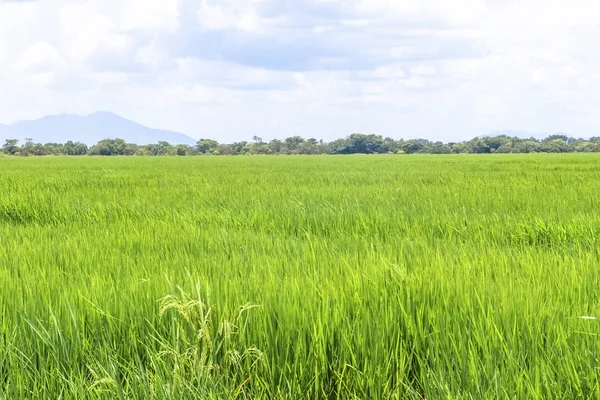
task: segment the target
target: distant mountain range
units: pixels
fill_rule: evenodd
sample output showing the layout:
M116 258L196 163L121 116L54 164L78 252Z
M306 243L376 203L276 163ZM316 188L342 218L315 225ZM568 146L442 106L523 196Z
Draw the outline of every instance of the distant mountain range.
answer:
M0 145L7 139L17 139L23 144L28 137L37 143L64 143L70 140L77 141L92 145L103 139L112 138L120 138L129 143L134 143L140 145L155 143L165 141L174 144L183 144L192 145L196 144L197 140L184 134L165 130L152 129L124 118L110 112L98 112L85 116L70 114L53 115L30 121L19 121L9 125L0 125Z
M38 143L64 143L70 140L75 142L79 141L92 146L102 139L113 138L121 138L127 142L142 145L156 143L164 141L174 145L178 144L195 145L197 140L182 133L150 128L137 123L110 112L96 112L85 116L70 114L64 114L47 116L34 120L19 121L9 125L0 125L0 146L8 139L18 139L21 145L29 138ZM499 130L479 137L490 137L504 135L511 137L544 139L551 134L546 133L532 133L514 130Z

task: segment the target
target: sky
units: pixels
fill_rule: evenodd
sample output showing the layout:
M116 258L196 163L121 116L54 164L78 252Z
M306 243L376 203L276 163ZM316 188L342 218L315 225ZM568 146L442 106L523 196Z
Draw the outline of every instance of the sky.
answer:
M464 140L498 130L522 130L534 133L564 132L581 138L600 134L600 4L597 0L155 0L0 0L0 124L60 113L88 114L97 111L111 111L150 127L179 131L196 138L212 138L224 142L252 139L255 135L267 140L295 135L330 140L356 132L402 138L423 138L446 141Z

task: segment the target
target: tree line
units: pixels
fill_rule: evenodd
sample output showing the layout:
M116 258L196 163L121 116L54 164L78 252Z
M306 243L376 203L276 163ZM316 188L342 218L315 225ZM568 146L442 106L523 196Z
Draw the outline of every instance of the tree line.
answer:
M162 141L155 144L143 145L128 143L122 139L105 139L90 147L81 142L51 143L40 144L28 139L21 145L17 139L7 139L0 150L7 155L34 156L57 155L144 156L169 155L178 156L209 155L293 154L443 154L482 153L555 153L578 152L600 152L600 137L593 137L589 139L573 138L563 134L552 135L542 139L513 137L504 135L485 137L478 137L468 141L443 143L424 139L396 140L378 135L354 133L345 138L327 142L312 138L306 139L300 136L289 137L283 140L275 139L267 142L256 136L252 140L223 144L211 139L199 139L195 146L185 145L175 145Z

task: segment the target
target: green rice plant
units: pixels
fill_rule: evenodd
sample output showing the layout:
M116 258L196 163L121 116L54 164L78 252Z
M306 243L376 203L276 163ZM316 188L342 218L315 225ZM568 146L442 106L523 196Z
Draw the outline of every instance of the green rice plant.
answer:
M581 399L600 398L600 213L600 158L594 154L537 155L375 156L132 158L58 157L53 158L0 158L0 399L156 399L179 398L234 399L408 399L552 398Z

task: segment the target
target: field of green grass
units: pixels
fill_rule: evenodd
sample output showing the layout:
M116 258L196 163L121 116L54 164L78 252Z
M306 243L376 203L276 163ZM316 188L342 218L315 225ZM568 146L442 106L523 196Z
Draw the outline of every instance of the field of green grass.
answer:
M600 399L600 319L600 259L600 155L220 157L68 158L0 158L0 399L503 399Z

